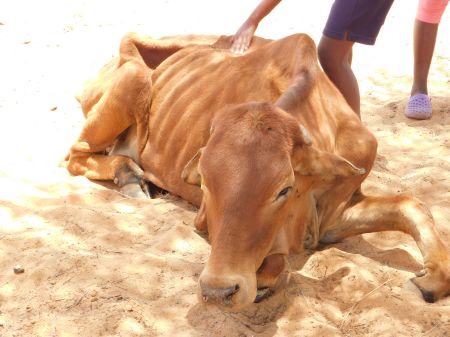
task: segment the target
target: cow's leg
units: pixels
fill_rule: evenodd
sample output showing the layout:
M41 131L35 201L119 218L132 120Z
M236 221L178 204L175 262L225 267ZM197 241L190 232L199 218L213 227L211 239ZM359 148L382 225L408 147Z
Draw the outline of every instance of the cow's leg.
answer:
M128 185L138 183L142 185L143 171L132 158L122 155L105 155L105 150L112 145L121 134L133 124L137 125L137 139L145 139L145 132L147 124L147 117L151 92L151 83L150 72L144 62L137 60L132 60L119 66L108 80L109 84L99 99L86 114L86 120L78 140L72 147L66 163L69 172L74 175L83 175L89 179L100 180L114 180L126 194L130 189ZM127 193L132 196L144 196L140 193Z
M257 295L254 301L257 303L270 296L273 292L278 279L280 275L283 271L285 267L285 256L282 254L274 254L266 257L257 272Z
M420 289L426 301L432 302L450 294L450 257L447 249L441 240L435 228L433 217L427 207L414 197L402 196L370 197L359 194L354 197L353 204L345 210L341 219L334 227L323 230L321 234L321 242L326 243L335 242L347 237L364 233L395 230L411 235L415 240L423 256L424 264L424 270L415 278L411 280Z
M207 232L207 227L206 208L206 204L204 200L202 200L198 213L194 220L194 225L197 231L202 232Z
M147 139L148 117L151 95L151 69L155 68L163 61L174 53L183 48L195 44L210 44L216 41L218 37L208 36L195 36L177 37L157 40L131 33L124 36L120 45L120 56L102 69L97 79L89 82L82 93L77 97L82 107L86 120L79 138L72 148L64 164L73 175L83 175L90 179L99 180L114 180L124 194L136 197L141 197L147 194L143 180L143 173L137 162L141 150ZM136 133L137 142L130 142L130 136L125 137L127 142L136 147L134 161L128 154L128 148L113 146L116 150L106 155L105 150L114 144L119 136L132 125L137 126L129 129Z

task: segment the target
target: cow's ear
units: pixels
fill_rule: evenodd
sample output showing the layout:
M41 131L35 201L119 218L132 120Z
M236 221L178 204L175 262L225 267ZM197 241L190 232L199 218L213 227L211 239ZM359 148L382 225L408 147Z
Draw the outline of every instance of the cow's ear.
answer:
M292 163L294 170L302 175L309 176L348 176L361 175L366 173L366 169L357 167L341 156L328 152L319 150L311 146L296 146L294 150Z
M198 170L198 165L199 161L203 148L200 148L196 154L194 156L186 165L183 170L181 174L181 177L186 183L200 186L201 184L201 178L200 174Z

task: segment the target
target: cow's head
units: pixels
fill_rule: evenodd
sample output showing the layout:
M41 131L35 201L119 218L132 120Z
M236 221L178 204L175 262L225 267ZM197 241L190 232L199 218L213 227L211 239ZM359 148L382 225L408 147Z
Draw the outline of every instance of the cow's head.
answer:
M210 138L207 143L185 167L183 175L186 182L199 185L203 192L203 199L195 224L198 230L207 230L211 246L211 254L199 279L199 294L202 301L214 303L236 310L253 302L257 294L257 288L272 286L282 269L283 259L279 257L287 254L288 249L280 236L283 226L294 210L302 206L293 204L303 175L356 175L364 172L343 158L314 148L308 131L303 127L290 115L283 110L270 103L248 103L227 108L218 113L212 123Z

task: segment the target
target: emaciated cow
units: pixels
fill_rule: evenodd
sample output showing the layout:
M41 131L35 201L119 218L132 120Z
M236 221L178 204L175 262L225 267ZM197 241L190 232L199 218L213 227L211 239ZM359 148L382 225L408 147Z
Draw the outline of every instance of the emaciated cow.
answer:
M97 79L87 84L79 98L86 120L78 140L72 147L66 161L67 168L73 175L83 175L89 179L112 180L129 196L146 197L146 180L200 207L194 224L198 230L207 231L211 246L211 254L199 279L199 297L202 301L237 310L268 295L283 270L287 253L301 251L304 247L315 248L319 242L332 243L353 235L388 230L403 231L414 238L423 256L424 268L413 280L426 301L432 302L450 293L450 263L449 252L439 237L429 210L421 201L409 196L365 196L359 187L370 171L376 156L377 142L318 65L315 44L308 35L298 34L274 41L256 38L250 50L244 55L237 56L229 52L230 37L188 36L155 40L130 33L122 39L119 56L102 69Z

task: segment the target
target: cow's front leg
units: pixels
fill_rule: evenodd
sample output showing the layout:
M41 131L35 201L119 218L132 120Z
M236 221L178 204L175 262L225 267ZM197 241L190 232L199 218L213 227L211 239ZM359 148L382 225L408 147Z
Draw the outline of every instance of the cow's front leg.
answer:
M317 208L317 204L315 199L312 193L309 193L309 213L307 218L309 219L305 235L304 243L304 247L308 249L314 249L318 247L319 241L319 226L320 226L318 217Z
M421 202L413 197L403 196L370 197L359 195L352 206L346 209L340 221L334 227L325 229L321 234L321 242L326 243L335 242L350 236L364 233L395 230L411 235L415 240L423 256L424 268L412 281L421 291L424 298L427 302L433 302L443 297L450 295L450 257L447 248L441 240L435 228L433 217L427 207Z
M279 277L285 268L285 256L282 254L274 254L266 257L257 272L257 295L254 302L257 303L268 297L272 294L274 290Z

